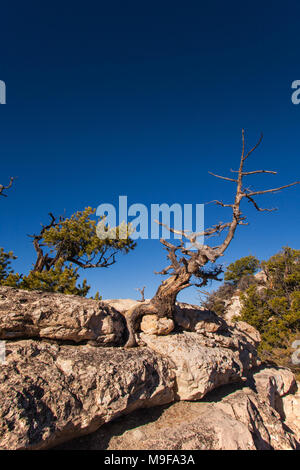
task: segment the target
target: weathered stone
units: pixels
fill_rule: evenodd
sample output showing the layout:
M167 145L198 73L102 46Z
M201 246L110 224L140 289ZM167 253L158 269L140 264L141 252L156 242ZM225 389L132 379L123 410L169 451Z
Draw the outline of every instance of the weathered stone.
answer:
M261 337L260 334L256 328L247 323L242 321L234 322L234 326L235 330L240 332L256 347L258 346L261 341Z
M89 345L61 346L43 341L24 340L6 343L6 352L7 364L0 367L0 449L44 449L77 436L95 431L98 427L124 413L128 413L140 407L154 406L171 402L174 398L174 379L167 360L144 348L133 349L93 347Z
M262 271L260 271L254 275L254 276L256 280L257 281L262 284L266 284L267 282L267 277L265 272L261 270Z
M221 385L239 381L243 378L252 367L258 364L257 353L252 343L239 333L232 330L231 336L224 336L210 333L210 336L204 336L198 333L186 332L164 336L154 336L141 333L140 337L143 343L160 355L170 359L170 366L174 369L176 376L177 399L184 400L196 400L200 399L211 390Z
M225 302L226 307L225 309L224 318L230 325L234 321L234 317L238 318L241 314L242 307L242 303L240 297L241 291L237 289L235 293L231 298L231 299ZM266 288L267 280L266 274L262 271L260 271L254 275L258 292L262 291Z
M262 397L253 390L246 386L239 390L234 390L233 386L226 386L214 391L207 396L205 401L191 402L178 402L167 407L157 407L150 410L136 411L129 416L121 418L105 425L96 432L66 444L61 448L66 449L95 450L99 449L118 450L224 450L292 450L299 447L299 441L291 429L287 428L280 418L279 414L273 409L266 397ZM250 382L255 383L255 373Z
M0 366L0 449L43 449L92 432L118 417L138 409L166 404L176 400L198 400L217 387L246 379L253 367L260 364L255 350L261 338L256 330L244 322L229 324L212 313L195 306L177 303L175 316L176 332L169 334L175 325L172 320L149 315L142 318L138 349L113 348L108 345L123 344L125 333L124 313L139 302L128 299L112 300L103 302L78 297L1 287L0 292L0 339L6 339L6 363ZM295 384L293 374L287 369L269 368L258 371L247 383L252 389L245 387L234 394L210 404L206 403L199 413L192 413L186 422L175 420L173 424L165 425L168 437L141 437L145 431L135 430L144 447L136 448L167 449L210 448L214 449L295 448L294 437L299 435L299 428L290 421L296 417L297 398L292 393ZM134 435L128 448L135 448L137 441ZM283 419L289 427L284 430Z
M140 327L141 331L148 334L155 335L166 335L173 331L174 327L174 323L172 319L164 318L159 318L155 315L145 315L142 319Z
M233 318L235 317L239 317L241 312L242 306L240 298L240 293L236 294L238 295L233 295L228 304L225 311L224 317L225 319L229 324L233 322Z
M212 312L201 308L201 307L181 302L177 302L176 305L174 317L175 323L182 328L187 331L197 332L202 333L209 332L213 333L215 332L219 332L226 329L227 326L223 319Z
M0 287L0 339L25 338L45 338L64 341L70 341L78 343L85 341L92 340L100 344L121 344L125 329L124 320L121 314L112 307L102 302L73 295L56 294L39 291L29 291L7 287Z
M176 302L174 317L175 324L185 330L202 333L209 332L219 332L227 328L227 326L223 319L212 312L197 306L181 302ZM141 322L141 330L150 334L166 334L167 333L157 333L160 329L157 324L168 325L167 330L172 326L170 321L161 322L162 319L158 319L155 315L144 316ZM122 314L124 315L128 310L140 304L140 302L130 299L110 299L102 302L112 307ZM160 328L164 331L165 327ZM154 331L152 333L148 330Z
M274 367L270 368L265 368L254 375L254 380L253 384L258 395L262 399L264 398L279 414L282 420L294 433L296 439L300 443L300 396L295 379L294 374L289 369L281 367Z
M293 373L289 369L280 367L273 367L271 368L265 368L255 374L254 378L255 380L255 386L260 396L266 396L271 405L276 409L276 397L282 397L288 394L295 388L296 384L295 378Z
M140 304L140 302L136 300L132 299L106 299L102 301L105 304L113 307L114 309L123 314L128 310L133 307Z
M281 407L279 404L278 410L281 415L281 417L285 422L288 427L292 429L297 437L297 439L300 443L300 384L298 381L297 385L297 389L294 394L287 394L281 398Z

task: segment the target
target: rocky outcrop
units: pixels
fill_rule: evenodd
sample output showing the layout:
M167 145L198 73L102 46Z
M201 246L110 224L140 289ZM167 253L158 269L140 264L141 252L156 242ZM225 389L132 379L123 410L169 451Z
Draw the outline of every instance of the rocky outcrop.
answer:
M286 369L268 369L260 372L249 382L250 371L259 365L256 349L259 339L257 331L242 321L232 326L212 313L195 306L177 303L174 322L151 315L143 318L138 339L139 347L128 350L122 347L126 338L125 312L137 302L129 299L102 302L78 297L1 287L0 292L0 339L5 340L7 362L0 365L0 449L44 449L93 432L119 417L142 408L162 406L177 401L205 399L211 391L235 383L241 386L248 379L249 387L244 387L231 407L224 396L218 405L195 414L190 424L186 424L186 436L183 429L184 424L176 421L169 433L170 439L165 442L166 448L219 448L259 448L265 445L269 448L293 448L293 427L289 430L282 429L282 423L296 403L287 401L295 386L292 374ZM163 445L149 437L146 446ZM269 436L271 428L275 432Z
M196 400L200 399L213 389L222 385L242 380L247 374L250 369L258 364L258 360L256 350L253 344L241 334L232 329L226 336L209 333L205 336L199 333L185 332L174 334L167 336L158 336L142 334L140 336L143 343L158 354L169 359L170 366L174 371L176 375L176 398L182 400Z
M296 384L295 378L293 373L288 369L280 367L281 368L273 368L266 368L255 374L254 378L254 382L255 388L260 397L265 397L273 408L277 409L277 410L281 408L278 403L279 403L279 399L289 394L290 392L295 390Z
M138 335L139 342L161 355L169 359L170 367L174 370L176 377L176 398L182 400L193 400L200 399L213 389L221 385L242 380L250 369L259 364L256 347L260 340L259 334L252 326L240 321L236 327L229 327L225 321L213 313L198 306L177 302L174 318L174 323L171 319L159 318L154 315L143 316L140 327L142 333ZM137 302L125 299L105 301L124 314L128 308L132 308ZM171 334L175 323L177 327L177 332Z
M254 327L247 323L242 321L237 321L234 323L234 327L233 331L235 331L241 333L244 337L246 339L252 344L256 347L258 346L261 341L261 337L259 332Z
M48 293L40 291L29 291L16 289L9 287L0 287L0 339L25 338L43 338L64 341L71 341L77 343L89 341L94 341L99 344L117 345L122 343L125 327L124 320L121 314L111 306L103 302L79 297L80 296Z
M6 343L6 364L0 366L0 449L44 449L78 436L95 431L102 425L124 413L128 413L140 407L155 406L173 401L174 397L174 379L168 360L144 348L128 350L121 348L105 348L86 345L78 346L61 346L40 341L25 340Z
M254 383L258 394L261 397L265 397L271 405L271 406L277 410L281 418L285 423L294 433L297 437L297 438L300 443L300 384L296 382L293 374L288 368L277 367L279 368L266 368L254 375L255 379Z
M225 301L226 309L225 307L224 319L229 323L235 322L233 321L240 316L242 307L242 303L240 297L241 291L237 289L233 295L230 300ZM255 279L258 292L265 289L267 284L267 277L264 271L260 271L254 275L254 279Z
M300 441L300 385L299 381L296 385L297 389L294 394L288 394L282 397L281 402L279 405L278 410L280 413L281 417L289 428L292 429L295 434L298 438L299 443Z
M128 413L139 407L145 407L172 402L176 399L187 400L199 399L211 390L221 385L240 380L256 362L256 350L239 335L226 336L216 339L205 337L197 333L185 332L166 336L141 335L141 340L147 346L129 350L123 348L99 347L88 345L60 345L43 341L25 340L6 343L6 364L0 367L0 403L1 407L0 430L0 447L5 449L46 448L79 435L92 432L105 423L124 413Z
M186 331L190 331L200 333L214 333L223 331L228 329L226 323L223 319L212 312L198 306L180 302L177 302L176 305L174 319L176 324Z
M104 304L112 307L122 314L126 313L126 311L135 306L139 304L140 304L140 302L136 300L132 299L107 299L102 301Z
M100 428L97 432L60 447L64 449L78 449L139 450L272 450L291 450L299 448L299 437L282 421L279 413L272 405L266 395L262 396L255 390L255 383L262 380L262 376L273 377L275 385L280 375L287 380L286 388L291 379L285 370L269 371L265 370L249 376L248 381L242 388L222 387L206 396L205 401L191 402L179 402L166 407L159 407L149 410L137 411L125 418L121 418ZM275 394L282 393L281 387Z
M234 317L238 317L240 314L242 306L240 298L240 292L237 294L232 296L226 307L224 318L226 322L231 323L234 321Z

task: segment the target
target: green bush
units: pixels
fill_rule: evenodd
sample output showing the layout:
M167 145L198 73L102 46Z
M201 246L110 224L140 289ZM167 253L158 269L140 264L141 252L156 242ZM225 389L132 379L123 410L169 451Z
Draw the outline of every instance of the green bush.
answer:
M286 365L289 361L290 355L290 347L294 339L300 338L300 250L294 250L286 246L282 251L271 257L269 260L262 263L263 268L267 276L266 286L262 288L255 285L250 286L245 292L241 294L242 306L241 314L239 319L248 323L258 329L261 334L262 340L260 347L260 351L262 358L276 358Z

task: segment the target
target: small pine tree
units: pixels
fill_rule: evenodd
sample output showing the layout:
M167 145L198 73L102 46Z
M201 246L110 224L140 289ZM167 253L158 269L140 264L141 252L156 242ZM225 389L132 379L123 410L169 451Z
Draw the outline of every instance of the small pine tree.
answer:
M85 278L80 286L76 284L79 277L78 268L74 268L71 264L68 266L64 266L62 260L61 260L56 263L56 265L49 270L40 272L31 271L28 275L23 277L18 287L27 290L41 290L43 291L77 295L84 297L86 296L90 288L87 284Z
M134 248L136 244L130 237L131 229L130 225L123 224L114 228L104 227L106 231L115 230L115 238L99 238L97 234L97 222L93 217L95 210L89 207L82 211L78 211L69 218L59 218L58 220L51 215L51 224L43 227L39 235L33 235L33 243L37 253L37 259L33 269L26 275L14 274L10 262L16 258L12 252L7 253L0 247L0 285L15 287L28 290L38 290L83 296L86 296L90 288L84 278L82 284L77 284L79 277L78 268L107 267L115 263L115 256L119 253L127 253ZM95 296L96 301L102 299L98 291Z
M241 258L234 262L229 265L225 273L224 280L233 284L233 285L237 285L242 278L247 275L252 275L256 273L260 265L259 259L251 255L246 257Z

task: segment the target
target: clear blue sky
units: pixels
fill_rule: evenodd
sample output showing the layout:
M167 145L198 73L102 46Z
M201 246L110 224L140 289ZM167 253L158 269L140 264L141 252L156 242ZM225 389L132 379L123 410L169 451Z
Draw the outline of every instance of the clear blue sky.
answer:
M280 173L276 176L262 176L250 183L259 188L278 186L299 179L300 159L300 107L291 103L291 83L300 78L300 3L296 1L212 1L208 2L196 1L112 1L17 2L1 4L0 58L0 78L7 84L7 105L0 105L1 183L6 183L11 175L18 177L7 198L1 198L1 246L14 251L18 258L14 265L17 271L26 273L36 257L28 235L37 232L41 223L46 223L48 212L69 214L87 206L95 207L104 202L116 203L119 195L128 195L128 203L202 203L216 198L231 201L232 185L209 176L208 171L224 174L238 165L241 146L241 127L246 128L248 145L255 144L260 132L264 132L264 143L248 163L248 169L275 169ZM227 263L251 253L264 260L286 244L299 249L299 187L261 198L261 204L280 207L277 213L261 214L246 204L250 226L241 227L222 261ZM140 241L135 251L121 258L109 269L88 270L82 273L93 286L91 295L98 289L104 298L138 296L134 289L146 285L146 296L152 296L161 279L153 273L167 264L159 241ZM227 212L208 204L205 215L207 225L226 219ZM180 299L195 302L199 298L196 289L191 288L181 294Z

